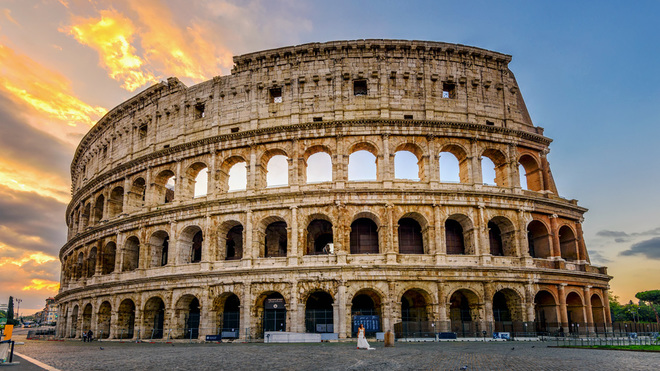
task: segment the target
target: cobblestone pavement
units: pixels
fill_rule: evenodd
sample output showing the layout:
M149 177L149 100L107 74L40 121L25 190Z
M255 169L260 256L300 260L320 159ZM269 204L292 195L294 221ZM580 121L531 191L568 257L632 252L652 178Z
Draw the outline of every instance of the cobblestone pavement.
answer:
M552 342L487 342L396 343L394 348L384 348L382 343L371 343L376 349L372 351L356 350L355 342L303 344L193 344L185 343L165 344L103 342L83 343L79 341L26 341L24 345L17 345L16 351L61 370L275 370L458 370L465 366L471 370L658 370L660 363L660 353L649 353L618 351L547 348ZM20 367L10 369L19 371Z

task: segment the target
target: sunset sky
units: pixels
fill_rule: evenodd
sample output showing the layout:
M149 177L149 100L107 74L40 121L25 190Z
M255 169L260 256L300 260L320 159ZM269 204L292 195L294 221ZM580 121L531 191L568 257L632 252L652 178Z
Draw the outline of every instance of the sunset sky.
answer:
M10 295L22 299L21 314L30 314L44 307L44 299L58 292L60 268L57 253L66 240L65 209L70 199L70 165L76 145L89 128L109 110L154 83L175 75L188 86L230 72L233 56L255 51L310 42L371 38L429 40L465 44L513 55L510 67L515 74L534 123L545 128L545 135L553 139L549 160L561 196L576 199L590 211L585 215L584 232L592 263L609 267L613 292L627 302L639 291L660 288L660 28L660 2L557 1L549 2L523 1L233 1L229 0L167 1L0 0L0 304L6 304Z

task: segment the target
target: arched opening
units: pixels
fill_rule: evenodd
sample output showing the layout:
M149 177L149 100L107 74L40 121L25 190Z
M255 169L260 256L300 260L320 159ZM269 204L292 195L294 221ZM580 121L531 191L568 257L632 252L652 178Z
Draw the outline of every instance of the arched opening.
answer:
M358 327L361 323L365 328L365 333L370 334L381 331L382 303L380 296L375 292L371 290L360 290L353 298L351 303L352 329L353 335L357 334Z
M122 271L126 272L136 270L139 266L139 261L140 243L138 237L132 236L126 240L124 250L124 254L122 266Z
M112 310L111 305L108 301L104 301L99 308L97 321L98 325L98 332L96 336L101 339L106 339L110 337L111 319L111 314Z
M518 254L516 244L516 239L515 228L512 222L508 218L501 216L496 216L489 221L488 226L489 231L490 251L491 255L496 256L517 256Z
M123 212L124 191L123 187L115 187L111 192L108 202L108 215L110 219L117 216Z
M494 186L497 185L496 180L496 174L495 165L491 159L487 157L482 157L481 161L482 175L482 184Z
M428 321L429 317L428 318L429 305L421 291L412 289L414 290L407 290L403 295L401 299L401 318L403 322L417 322Z
M134 211L139 210L143 207L145 203L146 193L146 183L143 177L137 177L133 182L129 192L127 194L128 200L127 205L129 209Z
M102 219L103 221L103 211L104 207L105 199L103 195L98 195L97 199L96 197L95 205L92 212L92 224L94 224L99 223Z
M216 324L218 333L221 334L223 338L239 338L240 318L240 301L237 295L229 293L217 298L214 302L214 308L216 315Z
M404 254L424 254L424 244L421 226L414 218L401 218L398 223L398 233L399 253Z
M378 227L374 221L368 218L357 218L351 225L350 240L350 254L375 254L379 253Z
M228 173L228 191L239 191L247 189L247 166L246 162L242 161L231 166Z
M307 245L306 254L312 255L327 254L334 250L332 225L329 221L320 219L315 219L307 226Z
M493 149L488 149L483 152L481 161L482 171L482 183L488 185L496 185L502 187L508 186L507 173L507 165L506 156L501 151Z
M72 311L71 318L71 326L70 330L71 330L70 334L68 334L68 337L74 338L76 336L78 327L78 314L79 308L76 304L73 309Z
M234 226L228 231L226 236L225 251L225 260L238 260L242 259L243 255L243 233L244 229L242 225L239 224Z
M505 295L500 291L494 294L492 305L493 307L493 317L495 322L509 322L512 320L510 311L507 302Z
M492 307L495 332L513 332L526 331L519 327L523 319L522 306L522 300L519 294L515 291L511 289L504 289L495 293L492 300Z
M439 156L440 181L447 183L461 183L460 166L458 158L453 153L449 152L441 152Z
M117 333L114 337L121 339L131 339L134 337L135 317L135 310L136 308L134 302L130 299L124 299L120 304L118 309L117 322Z
M89 331L91 329L92 321L93 309L92 305L88 303L84 308L82 315L82 326L81 331L85 332L85 333Z
M177 328L172 332L175 332L173 336L177 338L192 339L197 339L199 335L200 320L201 308L199 300L194 295L183 295L177 302L175 312L175 317L178 323ZM179 332L182 328L183 332Z
M270 293L262 295L257 306L257 310L262 309L261 326L262 324L262 337L265 332L274 331L286 331L286 321L287 311L284 297L279 292L270 292Z
M453 293L450 298L449 312L450 314L451 330L464 337L467 336L478 336L479 328L478 329L479 309L479 300L477 295L469 289L462 289Z
M528 155L522 155L519 160L520 182L522 188L534 191L541 191L544 189L543 184L543 176L542 171L539 166L537 161L532 156Z
M552 255L551 252L550 237L547 227L540 221L534 220L529 223L527 228L529 252L530 256L534 258L548 258Z
M306 161L306 182L311 183L328 182L332 181L332 161L330 155L325 152L318 152L309 156Z
M286 186L289 184L288 175L288 157L284 155L275 155L270 158L267 164L267 172L266 181L267 187L275 187Z
M373 152L365 150L358 150L350 154L348 166L348 181L372 181L377 180L377 159Z
M194 198L206 196L208 192L208 170L207 165L201 162L197 162L190 166L185 173L185 187L184 193L190 197Z
M287 236L287 224L283 221L276 221L268 224L265 231L264 252L264 257L287 257L287 247L288 243Z
M203 168L205 169L200 170L194 180L194 198L206 196L208 192L208 168Z
M568 324L570 333L579 333L581 326L583 331L586 330L585 319L585 314L584 312L585 308L581 297L575 292L572 292L567 295L566 300L567 312Z
M541 289L535 296L534 302L535 314L535 320L537 328L537 332L543 332L548 333L556 330L561 326L558 322L558 307L555 299L553 295L547 291Z
M75 278L78 279L83 278L84 273L83 269L84 261L84 257L83 252L79 252L75 269ZM87 266L89 267L89 263Z
M80 216L80 223L83 229L87 228L89 225L89 220L91 213L91 207L89 203L86 203L84 207Z
M144 321L144 326L146 333L142 336L154 339L162 339L165 320L165 305L163 301L160 297L152 297L146 302L143 315Z
M166 232L161 230L153 233L149 240L150 252L150 267L159 267L164 266L168 264L169 242L169 236Z
M447 219L445 222L445 230L446 252L449 255L462 255L466 254L465 244L464 233L463 227L459 221L452 219Z
M591 306L593 323L593 327L596 332L606 332L606 315L605 308L601 299L596 293L591 296Z
M405 150L400 150L395 153L394 160L394 171L396 179L404 179L418 181L420 180L420 170L419 161L417 157L412 152Z
M154 182L153 193L154 193L153 198L156 204L171 203L174 199L175 195L176 183L176 177L174 173L170 170L164 170L158 174Z
M113 242L108 242L103 249L102 258L101 274L109 274L115 271L116 248L116 244Z
M197 263L201 262L202 256L203 233L200 227L193 225L185 228L181 233L180 237L177 242L177 249L179 256L179 261L183 263Z
M97 253L97 249L96 247L92 247L88 255L87 262L87 270L86 275L88 278L93 276L95 273L96 267ZM82 256L82 252L81 255L79 256ZM82 267L82 262L81 265Z
M334 332L333 307L333 299L331 295L324 291L316 291L307 298L305 309L305 324L306 332L311 333L330 333Z
M568 261L577 261L578 257L577 240L573 231L571 228L565 225L559 229L559 236L561 255L562 258Z

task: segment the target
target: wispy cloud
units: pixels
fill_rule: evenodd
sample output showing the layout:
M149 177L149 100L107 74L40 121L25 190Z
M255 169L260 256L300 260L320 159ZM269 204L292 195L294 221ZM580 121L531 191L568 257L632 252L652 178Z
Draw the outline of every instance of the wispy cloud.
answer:
M650 239L633 244L629 249L623 251L618 255L625 256L642 255L649 259L660 260L660 237L655 237Z
M612 260L604 256L600 251L596 250L589 250L589 256L592 263L601 264L607 264L612 262Z

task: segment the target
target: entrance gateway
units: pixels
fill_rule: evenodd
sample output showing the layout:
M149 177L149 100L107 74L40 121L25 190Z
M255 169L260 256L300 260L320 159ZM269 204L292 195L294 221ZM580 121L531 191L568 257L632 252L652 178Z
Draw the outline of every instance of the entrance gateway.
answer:
M263 332L272 331L286 331L286 311L284 298L280 297L271 297L278 294L273 294L266 298L264 305Z

